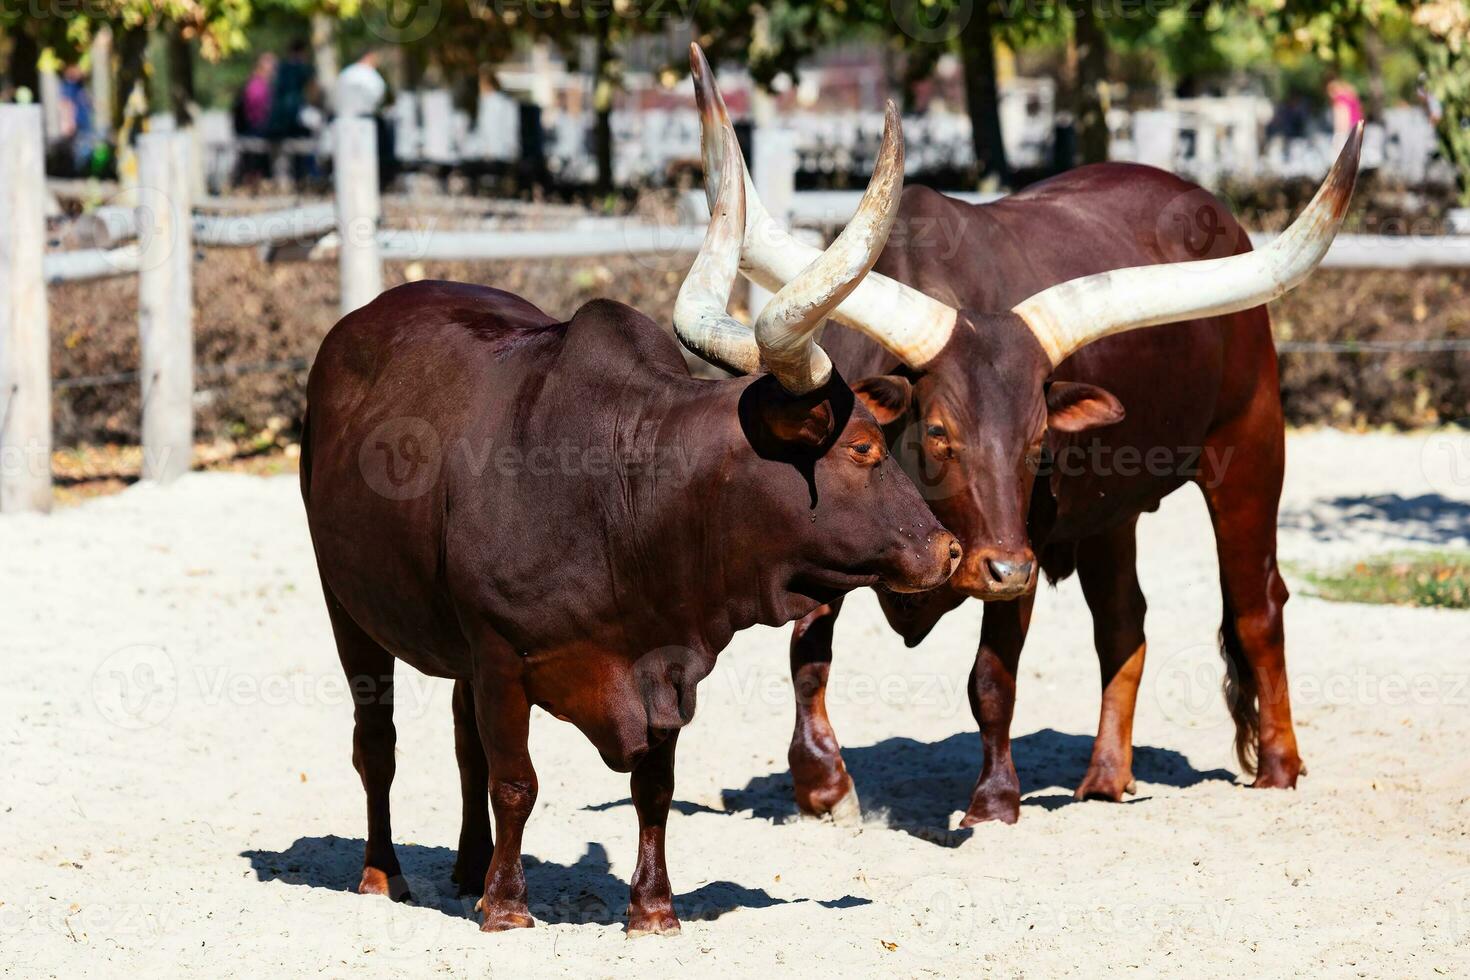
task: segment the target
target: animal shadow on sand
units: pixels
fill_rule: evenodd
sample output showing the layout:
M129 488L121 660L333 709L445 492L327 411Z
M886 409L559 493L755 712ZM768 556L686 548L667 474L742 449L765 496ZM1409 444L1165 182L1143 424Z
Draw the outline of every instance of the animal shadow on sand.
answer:
M891 828L942 846L958 846L973 835L973 829L947 830L951 813L967 804L984 755L978 733L960 733L930 744L899 736L868 746L844 747L843 758L855 782L865 820L882 820ZM1021 782L1022 804L1051 810L1077 803L1071 792L1086 772L1094 737L1045 729L1012 739L1012 752ZM1147 746L1135 746L1133 772L1140 781L1182 788L1213 780L1233 781L1236 775L1224 769L1198 770L1178 751ZM753 778L742 790L724 790L725 805L732 810L752 810L755 816L779 821L797 817L790 774L783 772ZM1034 791L1060 787L1058 792L1025 796ZM1149 797L1130 797L1124 802L1141 803Z
M1389 494L1366 496L1344 496L1314 501L1310 505L1285 508L1278 521L1281 528L1307 532L1318 541L1339 540L1357 531L1382 532L1405 543L1446 546L1470 542L1470 503L1446 497L1436 492L1411 497Z
M629 883L612 874L607 853L602 844L589 843L583 856L571 866L523 855L531 915L540 923L608 924L625 922ZM330 836L299 838L285 851L246 850L240 856L248 859L258 880L355 893L361 872L364 840ZM474 909L478 895L460 896L449 876L457 855L453 848L415 844L399 844L395 847L415 905L470 920L479 918ZM790 903L765 891L728 881L713 881L674 897L676 910L683 921L712 920L739 908L763 908ZM819 903L833 909L869 903L864 899L849 897Z

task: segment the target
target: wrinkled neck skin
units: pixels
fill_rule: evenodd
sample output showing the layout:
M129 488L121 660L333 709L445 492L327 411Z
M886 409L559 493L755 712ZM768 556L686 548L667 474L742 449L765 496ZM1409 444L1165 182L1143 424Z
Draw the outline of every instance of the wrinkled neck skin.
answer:
M582 482L578 507L596 517L581 527L576 545L589 553L567 563L569 578L559 578L561 569L519 564L496 582L494 611L500 631L520 654L519 668L531 702L579 727L613 769L628 772L653 744L693 719L696 688L736 631L754 623L785 623L817 607L817 601L790 592L786 585L802 570L800 561L777 563L773 555L794 553L793 539L802 532L771 525L775 510L760 498L773 486L770 473L758 469L739 422L738 407L745 379L714 382L663 376L637 396L623 387L615 400L619 413L595 434L573 419L560 432L580 432L583 446L611 452L610 472ZM788 484L806 505L805 482L793 473ZM527 506L538 506L542 487L523 490Z
M758 459L739 425L739 398L754 378L726 381L694 381L671 399L657 425L656 449L665 465L625 470L621 478L635 533L629 552L618 560L643 571L639 578L614 583L614 601L619 609L646 607L656 622L648 625L661 642L716 654L729 644L735 633L752 625L781 625L806 615L820 604L817 599L792 591L790 584L809 568L796 543L804 529L783 528L763 518L776 517L767 495L784 492L788 510L809 508L809 482L790 464Z

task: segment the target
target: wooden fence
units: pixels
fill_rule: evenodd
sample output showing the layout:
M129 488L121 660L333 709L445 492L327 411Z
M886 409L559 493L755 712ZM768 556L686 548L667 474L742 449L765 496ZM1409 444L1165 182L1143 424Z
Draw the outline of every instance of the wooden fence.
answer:
M415 232L382 228L374 123L367 118L336 121L335 201L286 207L289 202L264 202L275 209L245 213L226 200L193 201L190 134L152 131L140 137L138 199L130 205L98 208L73 228L74 238L93 247L47 254L41 115L38 106L0 105L0 512L50 509L51 397L46 284L125 275L138 276L144 478L166 482L188 471L192 461L194 363L192 266L196 246L292 245L276 252L311 261L335 257L340 267L341 310L345 314L371 301L381 290L383 261L559 258L610 254L681 253L696 250L705 234L703 194L689 196L679 224L662 226L632 220L583 217L563 230L434 230ZM859 192L794 192L795 142L766 130L757 141L752 175L762 199L775 216L796 226L836 227L846 223L858 203ZM1341 235L1323 265L1340 268L1470 267L1470 237L1435 238ZM752 294L752 311L764 303L763 293ZM204 366L198 373L219 373L219 366Z

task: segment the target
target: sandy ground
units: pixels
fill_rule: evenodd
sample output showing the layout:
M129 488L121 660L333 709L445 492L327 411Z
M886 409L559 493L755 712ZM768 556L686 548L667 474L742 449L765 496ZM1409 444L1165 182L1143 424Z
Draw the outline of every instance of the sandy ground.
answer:
M1218 974L1284 976L1465 975L1470 955L1470 613L1330 604L1298 592L1288 609L1289 652L1299 736L1311 772L1296 793L1245 790L1233 762L1214 637L1220 613L1211 537L1198 493L1185 489L1142 523L1142 581L1150 600L1150 652L1138 720L1137 794L1122 805L1071 802L1096 722L1098 684L1085 608L1075 581L1043 594L1023 666L1015 745L1026 799L1020 824L953 832L981 758L963 687L977 636L978 604L953 613L920 648L908 652L886 628L870 594L857 596L841 620L830 706L867 811L861 828L794 818L784 760L792 718L785 631L753 630L739 637L701 688L699 714L681 742L669 858L684 935L626 941L621 928L637 828L624 777L608 771L575 729L538 714L531 739L542 791L525 836L534 930L484 936L448 883L459 812L447 686L400 669L394 826L414 905L355 895L365 823L361 787L349 761L350 718L293 479L203 473L165 489L143 486L46 517L0 519L0 657L12 670L0 693L0 971L19 976L194 972L206 975L372 973L663 975L690 969L773 976L864 970L906 975ZM1470 546L1470 439L1348 435L1326 432L1294 435L1281 547L1288 561L1321 563L1405 548Z

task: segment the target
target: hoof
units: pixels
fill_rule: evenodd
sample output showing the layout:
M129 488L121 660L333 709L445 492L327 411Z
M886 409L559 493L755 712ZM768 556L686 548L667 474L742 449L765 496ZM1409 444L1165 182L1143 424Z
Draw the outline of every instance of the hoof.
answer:
M628 910L628 922L626 930L626 938L632 939L647 935L676 936L681 933L681 924L671 908L648 910L639 910L631 906Z
M486 903L483 897L475 904L475 910L482 913L482 922L480 928L481 932L496 932L519 928L533 928L534 922L524 902L508 903Z
M1259 763L1257 774L1252 784L1252 788L1295 789L1298 777L1306 773L1306 768L1298 758L1282 759L1263 759Z
M1136 793L1136 782L1129 771L1119 771L1106 767L1090 768L1074 795L1077 800L1097 800L1111 802L1121 802L1124 795Z
M960 829L969 828L984 822L996 821L1006 824L1015 824L1019 818L1019 792L1007 792L982 796L978 794L973 798L967 811L960 823Z
M797 781L794 787L794 795L798 810L803 815L815 817L831 816L840 823L861 813L853 781L844 770L838 769L835 776L824 772L823 781L815 785L809 782Z
M411 900L411 895L406 880L400 873L391 874L371 866L365 867L357 890L361 895L381 895L389 897L394 901L402 902Z
M483 894L490 860L486 858L483 862L472 859L461 858L456 863L451 873L451 881L457 885L457 895L462 896Z
M859 798L854 787L849 780L849 791L831 807L827 814L837 826L853 827L860 826L862 822L862 812Z

